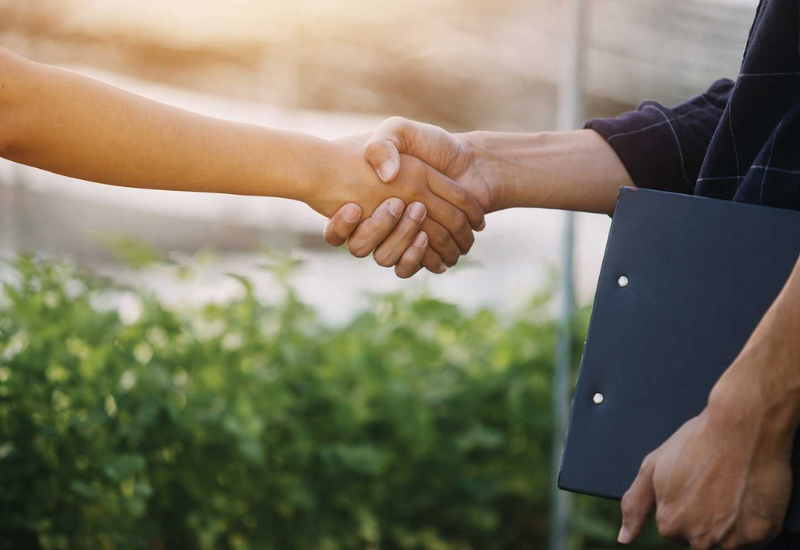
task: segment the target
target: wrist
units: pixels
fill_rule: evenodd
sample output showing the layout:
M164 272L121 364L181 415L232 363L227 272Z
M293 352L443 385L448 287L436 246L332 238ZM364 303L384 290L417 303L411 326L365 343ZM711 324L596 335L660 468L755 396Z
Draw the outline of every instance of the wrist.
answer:
M346 157L346 147L340 142L328 140L319 140L322 142L313 155L309 157L309 180L298 185L298 194L297 199L305 203L318 212L329 217L342 205L348 202L338 195L337 190L341 190L346 182L353 177L353 166Z
M619 188L634 185L618 157L602 137L592 130L578 130L564 132L543 132L528 134L485 132L472 132L464 135L475 164L495 187L499 208L522 207L538 207L612 214Z
M800 345L790 334L796 334L793 329L787 330L780 315L780 301L776 299L776 303L767 313L737 358L715 385L710 394L708 407L712 415L728 419L733 418L742 423L761 426L766 439L782 446L791 444L800 425L800 367L799 359Z
M768 452L790 454L798 427L797 410L787 394L763 392L761 380L751 374L740 370L735 377L723 378L714 386L703 414L707 417L715 433L725 434L732 432L757 438L759 447Z
M518 184L507 141L502 138L511 134L482 131L473 131L453 135L460 143L460 153L468 159L467 163L475 169L477 173L481 174L489 192L489 208L486 213L497 211L518 206L517 192Z

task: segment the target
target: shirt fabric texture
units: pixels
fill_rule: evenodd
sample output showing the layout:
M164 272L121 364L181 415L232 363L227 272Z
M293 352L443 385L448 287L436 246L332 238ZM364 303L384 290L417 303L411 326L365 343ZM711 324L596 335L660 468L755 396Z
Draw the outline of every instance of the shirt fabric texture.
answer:
M614 118L589 120L585 127L594 130L604 137L622 161L636 186L721 199L800 210L800 3L795 0L761 0L753 23L740 72L735 83L727 79L715 81L706 92L670 108L653 101L645 101L636 110Z
M636 186L640 187L776 207L800 210L800 3L796 0L762 0L759 4L736 82L725 79L714 82L706 92L670 108L653 101L645 101L637 109L614 118L589 120L584 126L599 133L619 156ZM787 550L800 548L800 535L784 533L766 549Z

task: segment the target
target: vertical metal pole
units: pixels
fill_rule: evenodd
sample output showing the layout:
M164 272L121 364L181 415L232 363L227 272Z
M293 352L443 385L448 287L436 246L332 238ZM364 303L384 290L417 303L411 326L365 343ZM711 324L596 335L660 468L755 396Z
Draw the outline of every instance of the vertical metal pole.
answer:
M0 182L0 257L11 257L18 248L19 228L18 212L21 201L21 178L19 174L20 166L13 164L9 164L7 172L10 176L9 180ZM2 170L0 170L0 177L2 177Z
M555 482L560 464L561 451L568 422L572 365L572 339L571 328L574 311L574 269L575 213L565 211L562 232L561 271L558 335L552 393L553 413L553 477L551 503L550 550L567 550L569 536L569 523L571 512L571 500L569 494L558 490ZM585 0L567 0L566 5L566 17L563 68L559 85L558 130L575 130L583 119L583 55L585 36Z

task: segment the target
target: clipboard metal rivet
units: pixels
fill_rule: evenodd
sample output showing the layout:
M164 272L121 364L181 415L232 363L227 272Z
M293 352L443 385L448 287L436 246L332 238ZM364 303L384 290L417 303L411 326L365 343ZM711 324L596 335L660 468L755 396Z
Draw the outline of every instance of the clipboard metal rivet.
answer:
M603 403L604 401L604 396L603 394L598 392L594 394L593 399L594 404L599 405Z
M618 285L623 288L628 286L629 282L629 281L628 277L623 275L618 278Z

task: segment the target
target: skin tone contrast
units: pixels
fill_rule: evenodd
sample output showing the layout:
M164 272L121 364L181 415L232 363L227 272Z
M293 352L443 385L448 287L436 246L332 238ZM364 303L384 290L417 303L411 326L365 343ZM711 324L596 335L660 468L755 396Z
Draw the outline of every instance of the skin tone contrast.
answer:
M399 277L411 277L423 267L440 274L469 251L487 213L514 207L550 208L611 214L619 187L634 185L621 162L601 137L591 131L521 134L482 132L452 134L438 127L393 117L384 122L375 133L329 141L307 135L218 120L163 105L76 74L31 62L0 48L0 157L67 176L118 186L278 197L302 201L330 219L325 228L325 239L336 247L345 243L356 257L372 256L382 266L393 267ZM654 506L658 528L665 537L698 550L720 547L726 550L766 542L779 533L790 497L792 443L800 421L800 268L796 268L742 351L713 389L706 408L645 459L637 478L623 499L620 543L634 542Z
M636 540L654 508L659 533L666 538L695 550L752 548L771 541L780 531L788 507L792 484L791 455L794 438L800 422L800 260L790 278L737 357L712 390L706 408L645 459L638 476L622 500L622 524L618 541L627 544ZM471 191L487 213L514 206L553 208L612 214L619 186L634 185L620 161L600 136L591 131L532 134L503 134L480 132L452 134L433 126L395 118L387 120L366 143L365 156L382 179L392 183L404 159L399 153L417 156ZM346 229L333 218L327 232L346 239ZM358 247L380 242L380 235L372 235ZM355 233L351 240L364 239Z
M207 117L164 105L74 73L31 62L0 48L0 157L67 176L111 185L166 190L223 193L279 197L302 201L321 214L331 217L344 203L356 203L359 210L348 209L349 215L365 218L382 206L384 212L402 212L387 199L397 197L410 208L408 217L426 233L407 256L382 249L377 258L387 264L417 258L419 248L426 248L421 260L435 273L455 264L461 254L468 252L474 240L472 231L484 228L484 213L477 201L454 182L414 157L403 158L404 167L391 188L382 183L362 156L367 135L330 141L298 133L279 131Z
M600 136L589 130L566 132L523 134L480 132L452 134L438 127L394 117L385 121L366 142L364 154L381 179L394 185L401 164L399 151L423 160L472 194L486 213L513 207L535 207L606 213L612 213L619 187L634 185L623 165L614 152ZM325 239L335 247L348 240L349 246L358 250L373 249L384 243L385 232L351 233L356 225L344 221L341 210L331 218L326 226ZM394 257L411 245L412 235L402 239L393 239ZM392 221L385 212L379 212L372 218L383 227L393 227ZM410 276L411 272L404 268L396 271L399 276ZM422 266L434 271L423 261Z

